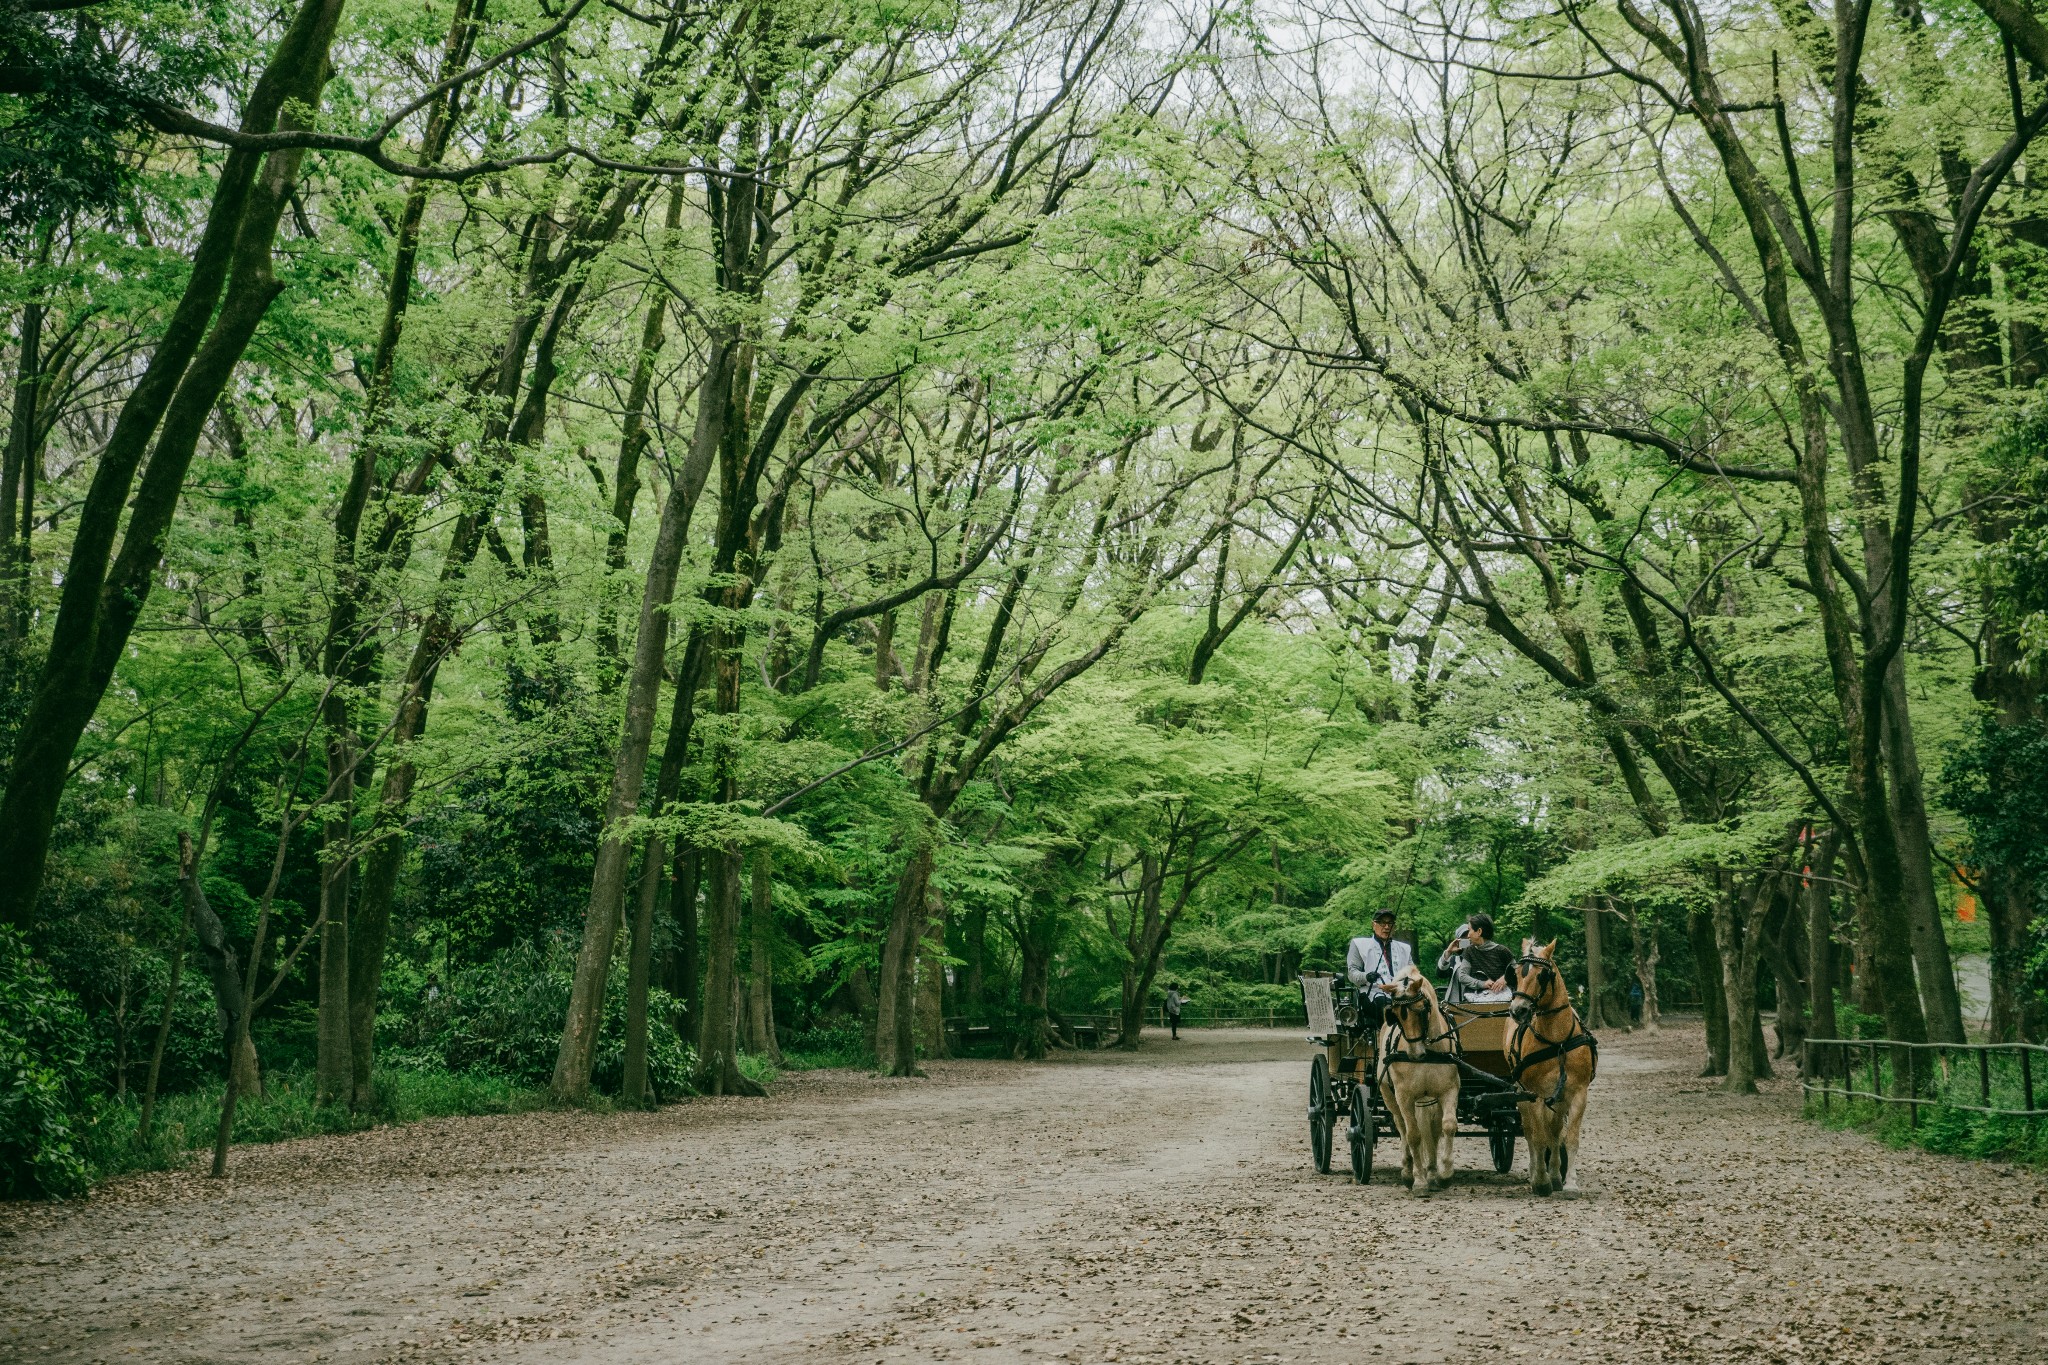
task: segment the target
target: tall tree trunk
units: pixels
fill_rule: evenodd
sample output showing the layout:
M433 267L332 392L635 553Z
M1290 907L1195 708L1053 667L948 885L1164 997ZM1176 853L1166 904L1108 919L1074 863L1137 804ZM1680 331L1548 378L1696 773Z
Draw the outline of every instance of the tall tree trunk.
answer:
M750 922L749 1016L754 1050L779 1067L783 1061L777 1037L774 1009L772 856L764 847L752 854Z
M917 1030L920 1048L926 1057L944 1057L949 1054L944 1023L944 985L947 927L947 916L944 902L936 887L928 885L926 913L926 929L919 958L918 1007Z
M648 1082L648 996L652 957L652 940L667 845L658 834L647 839L632 922L629 955L626 1030L621 1091L622 1102L631 1107L652 1106L655 1098Z
M630 530L641 482L639 463L650 441L645 419L656 362L665 341L664 320L669 301L667 288L658 284L650 289L639 349L629 386L612 491L612 524L607 528L606 563L608 582L601 598L597 645L603 686L608 690L618 680L618 619L611 594L611 582L625 578ZM671 191L665 226L671 234L678 228L685 196L680 181Z
M179 302L101 450L86 497L78 512L51 644L21 726L0 811L0 865L12 870L0 883L0 924L32 925L56 813L77 742L95 712L147 597L204 421L279 286L270 268L270 251L286 194L304 153L228 152ZM243 131L270 133L289 104L316 106L328 75L328 52L343 0L303 0L243 109ZM134 479L154 436L154 449L138 487Z
M246 995L236 957L223 926L203 892L190 835L179 834L180 861L178 875L181 891L207 966L215 998L217 1022L222 1034L224 1053L241 1094L260 1094L262 1090L257 1056L251 1038L239 1025Z
M1728 1045L1724 1089L1734 1093L1754 1093L1756 1079L1766 1064L1760 1054L1761 1030L1757 1007L1755 946L1740 913L1741 896L1732 873L1721 872L1711 915L1726 1009Z
M1806 928L1802 899L1795 884L1790 884L1784 894L1776 897L1760 937L1760 947L1776 986L1775 1039L1774 1057L1797 1059L1803 1055L1803 1042L1808 1033L1807 1010L1808 984L1798 967L1797 956L1804 943Z
M675 941L674 976L671 989L682 1007L686 1034L696 1046L701 1046L702 1026L702 981L699 924L699 905L701 854L695 847L685 847L675 859L672 899Z
M922 923L933 864L935 830L919 831L895 887L888 932L884 944L877 1000L876 1051L884 1070L891 1076L921 1076L915 1061L915 955L922 936L918 931Z
M694 505L708 475L711 460L725 438L735 357L731 347L715 346L700 388L699 412L689 459L664 508L642 595L622 736L615 754L605 817L606 832L599 846L567 1014L562 1031L551 1089L558 1098L579 1099L588 1092L604 992L613 946L609 930L618 919L633 843L614 831L637 811L652 738L670 624L670 607Z
M2040 891L2021 858L1984 859L1979 871L1979 889L1990 937L1988 1040L1998 1042L2048 1039L2048 1003L2026 987L2027 963L2031 947L2030 927ZM2021 644L2002 619L2000 593L1987 575L1982 590L1982 667L1973 682L1973 695L1991 706L2001 740L2029 735L2043 720L2043 680L2028 665ZM1994 499L1978 495L1969 500L1980 508L1970 518L1976 540L1986 546L2003 543L2010 535L2010 519ZM1993 743L1988 734L1980 742Z
M380 653L358 624L374 572L395 568L409 558L411 534L401 529L408 514L392 511L376 540L379 562L363 563L361 542L362 516L379 484L377 430L389 402L398 348L415 285L423 222L432 182L416 178L409 182L396 229L378 340L372 359L355 462L335 518L335 577L339 590L332 610L323 667L328 676L345 678L353 688L367 687L377 675ZM352 1104L359 1109L371 1104L376 1008L388 935L390 896L382 875L397 873L395 860L368 883L349 905L348 1020ZM475 0L456 0L436 78L445 81L465 68L476 36ZM362 741L353 728L345 689L334 688L325 702L331 765L357 763ZM422 165L439 165L453 134L460 109L459 90L431 103L418 155ZM357 785L368 787L375 773L367 763L355 775Z
M1019 909L1017 944L1019 955L1019 1017L1012 1043L1012 1057L1022 1060L1041 1060L1047 1053L1051 1027L1049 1007L1050 968L1056 941L1059 910L1028 903Z
M1149 995L1165 938L1161 907L1166 870L1161 860L1150 853L1140 853L1138 903L1133 910L1134 923L1122 966L1120 990L1119 1048L1135 1049L1141 1041Z
M1867 897L1859 889L1852 899L1855 932L1850 944L1850 959L1851 1001L1856 1011L1867 1016L1882 1016L1883 1007L1878 974L1873 964L1871 946L1872 934L1868 931L1864 906Z
M962 924L962 965L957 993L956 1007L961 1014L979 1020L985 1012L988 908L985 902L978 900L967 913Z
M1933 874L1933 858L1922 772L1913 733L1902 659L1895 655L1885 681L1885 757L1891 782L1895 828L1904 879L1904 898L1911 925L1912 955L1930 1041L1964 1042L1960 997Z
M318 971L316 1075L316 1103L349 1103L354 1094L353 1062L350 1036L348 891L350 880L345 835L337 844L342 853L320 869L320 896L322 925Z
M172 952L163 1007L153 1041L140 1107L138 1142L146 1147L152 1135L153 1120L163 1058L174 1022L176 1007L180 992L187 940L193 929L193 910L188 902Z
M638 909L646 918L645 930L636 927L633 949L636 956L629 969L626 1053L626 1094L636 1094L636 1063L644 1069L647 1047L648 1012L646 994L652 964L639 964L642 945L651 954L652 927L659 910L671 844L662 834L650 832L644 848ZM705 651L704 631L692 628L677 673L669 727L658 772L651 814L663 817L680 794L682 774L694 726L694 702ZM677 909L678 922L668 964L672 993L682 1003L689 1037L698 1033L695 851L685 846L676 856L676 876L680 882L688 865L688 885L676 889L690 903Z
M707 963L703 1002L703 1026L698 1063L697 1088L703 1093L713 1095L760 1095L763 1089L740 1073L738 1059L736 971L741 892L740 888L742 855L730 846L706 851L703 856L708 886Z
M1727 997L1713 918L1707 913L1696 911L1689 914L1688 925L1705 1023L1707 1059L1699 1075L1705 1077L1727 1076L1729 1070L1729 1025Z
M1601 913L1596 907L1589 905L1584 910L1584 934L1587 963L1587 997L1586 1024L1588 1028L1599 1029L1607 1026L1606 1007L1606 994L1607 984L1604 960L1604 945Z
M2032 947L2030 907L2038 903L2033 881L2024 868L2002 861L1981 871L1979 896L1984 906L1990 941L1989 1039L1996 1042L2039 1041L2044 1037L2043 1021L2044 1007L2036 1002L2027 987L2027 963Z
M1818 840L1807 866L1812 872L1811 883L1802 890L1806 918L1808 991L1814 1037L1840 1038L1835 999L1837 949L1833 939L1831 879L1836 860L1837 831L1830 829Z
M1642 990L1643 1000L1641 1024L1647 1031L1661 1031L1661 1012L1656 975L1660 952L1655 922L1645 926L1643 908L1637 904L1627 918L1631 933L1632 964L1636 981Z
M40 300L30 300L23 306L20 324L20 345L10 422L0 475L0 638L13 645L24 636L28 614L35 475L38 446L36 439L43 366L42 329L46 309ZM38 255L47 257L48 239L45 235ZM17 661L7 660L8 668L19 667Z

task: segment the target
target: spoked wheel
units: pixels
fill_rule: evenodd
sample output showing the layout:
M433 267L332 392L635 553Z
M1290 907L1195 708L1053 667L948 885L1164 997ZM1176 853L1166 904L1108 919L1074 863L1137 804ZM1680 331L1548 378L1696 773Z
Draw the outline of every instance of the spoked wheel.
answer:
M1375 1119L1371 1113L1368 1090L1362 1085L1353 1089L1349 1131L1351 1169L1355 1182L1362 1185L1370 1183L1376 1135Z
M1317 1173L1328 1174L1331 1168L1332 1136L1335 1119L1330 1074L1326 1058L1318 1054L1312 1061L1309 1089L1308 1119L1312 1159Z
M1492 1129L1489 1135L1489 1145L1494 1168L1496 1172L1505 1174L1511 1170L1514 1161L1515 1143L1515 1135L1513 1131L1504 1127Z

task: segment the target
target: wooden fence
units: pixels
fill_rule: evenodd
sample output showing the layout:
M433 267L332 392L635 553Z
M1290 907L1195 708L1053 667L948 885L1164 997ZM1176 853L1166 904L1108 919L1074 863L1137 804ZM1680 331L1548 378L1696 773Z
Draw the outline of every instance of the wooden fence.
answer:
M1802 1088L1808 1096L1818 1095L1824 1113L1836 1099L1906 1106L1910 1123L1916 1126L1921 1108L1938 1108L2028 1119L2048 1117L2048 1110L2037 1105L2036 1070L2048 1082L2048 1046L2019 1043L1996 1044L1912 1043L1879 1039L1806 1039Z
M1258 1028L1307 1029L1306 1010L1278 1008L1224 1013L1184 1009L1180 1023L1181 1028ZM1113 1014L1063 1014L1058 1020L1063 1032L1080 1047L1100 1047L1116 1040L1121 1030L1121 1017ZM1015 1019L948 1017L943 1025L956 1044L1006 1040L1019 1024ZM1168 1029L1163 1007L1156 1007L1147 1013L1146 1028Z

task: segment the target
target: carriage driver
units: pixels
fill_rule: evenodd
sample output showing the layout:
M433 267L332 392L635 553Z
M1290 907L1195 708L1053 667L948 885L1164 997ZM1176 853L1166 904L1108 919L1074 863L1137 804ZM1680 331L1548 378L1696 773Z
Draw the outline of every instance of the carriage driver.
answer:
M1347 959L1347 977L1354 986L1365 988L1360 1000L1363 1015L1376 1025L1384 1019L1388 996L1384 987L1414 962L1409 944L1394 939L1395 911L1384 907L1373 916L1372 934L1351 939Z

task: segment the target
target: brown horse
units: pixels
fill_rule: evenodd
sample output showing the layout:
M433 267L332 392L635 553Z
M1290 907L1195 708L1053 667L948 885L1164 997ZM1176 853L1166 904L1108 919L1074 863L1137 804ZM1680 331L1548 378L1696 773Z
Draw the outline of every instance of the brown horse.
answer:
M1449 1185L1453 1169L1453 1141L1456 1130L1461 1077L1452 1047L1452 1032L1428 979L1411 964L1387 985L1386 1019L1378 1039L1381 1094L1403 1144L1402 1176L1415 1196L1422 1196Z
M1558 1188L1576 1194L1573 1172L1588 1089L1597 1069L1597 1042L1571 1005L1570 994L1555 963L1555 941L1540 946L1527 939L1523 955L1512 972L1513 993L1509 1013L1515 1024L1506 1052L1511 1080L1530 1097L1519 1104L1523 1132L1528 1142L1533 1193L1545 1197Z

